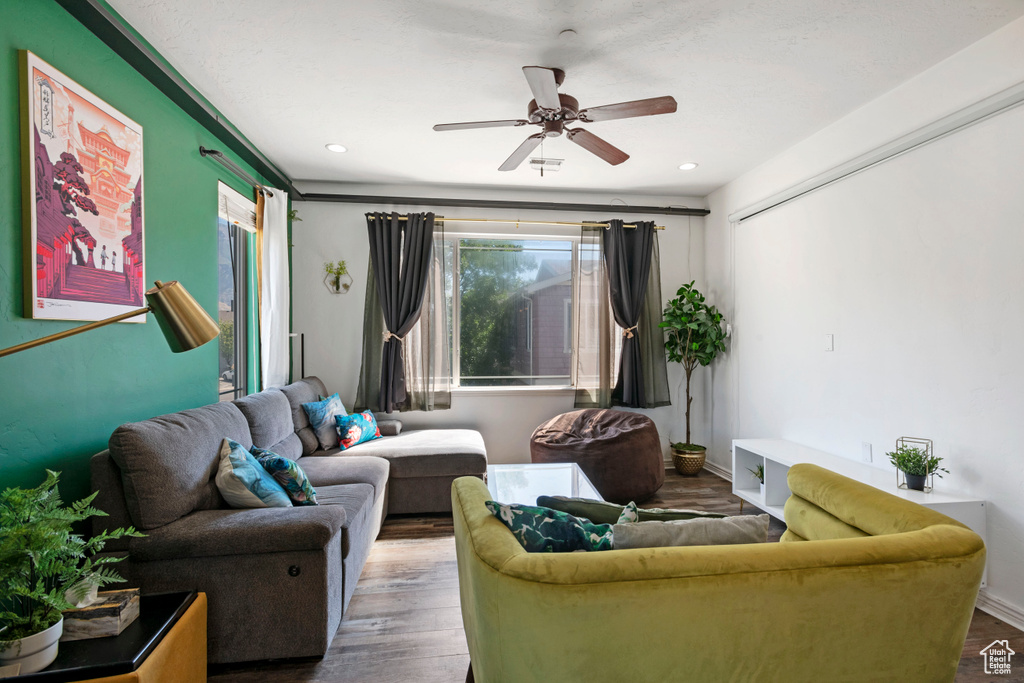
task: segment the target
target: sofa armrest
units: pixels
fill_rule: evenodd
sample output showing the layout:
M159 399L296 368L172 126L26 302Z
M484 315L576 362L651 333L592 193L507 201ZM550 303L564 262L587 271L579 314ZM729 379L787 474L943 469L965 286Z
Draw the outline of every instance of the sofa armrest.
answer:
M391 419L377 420L376 422L382 436L396 436L401 433L403 426L402 422L400 420Z
M147 537L130 539L129 553L132 561L151 561L187 558L318 550L323 549L340 530L347 519L345 510L339 505L274 508L197 511L164 526L147 531Z

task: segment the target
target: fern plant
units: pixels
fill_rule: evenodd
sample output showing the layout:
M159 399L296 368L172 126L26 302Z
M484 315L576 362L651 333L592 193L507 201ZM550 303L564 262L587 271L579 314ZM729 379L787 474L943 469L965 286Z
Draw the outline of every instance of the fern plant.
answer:
M59 473L47 470L47 477L41 485L32 489L7 488L0 495L0 625L0 641L16 640L43 631L59 621L62 611L75 606L64 597L67 590L79 587L86 591L89 584L101 586L124 581L109 565L122 559L118 557L93 558L109 541L127 536L139 537L144 535L129 527L101 533L88 540L73 531L73 525L94 516L107 516L104 512L91 506L96 493L65 507L58 492Z

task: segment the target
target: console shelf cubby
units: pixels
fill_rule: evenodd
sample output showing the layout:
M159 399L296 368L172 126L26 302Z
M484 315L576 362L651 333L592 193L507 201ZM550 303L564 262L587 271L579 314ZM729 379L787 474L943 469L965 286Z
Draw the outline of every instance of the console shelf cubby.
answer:
M977 498L964 497L942 491L923 492L898 488L894 469L884 469L838 456L785 440L773 439L738 439L733 441L732 454L733 494L776 518L784 521L784 505L790 494L787 482L788 469L796 463L811 463L910 501L918 503L950 517L968 526L987 542L987 530L985 501ZM759 463L765 466L764 496L759 482L748 470L755 469ZM981 586L987 586L987 568Z

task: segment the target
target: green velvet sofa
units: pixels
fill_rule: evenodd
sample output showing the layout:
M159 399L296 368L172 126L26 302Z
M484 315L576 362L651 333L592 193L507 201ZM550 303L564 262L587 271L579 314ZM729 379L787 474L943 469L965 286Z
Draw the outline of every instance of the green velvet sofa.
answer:
M591 553L528 554L483 504L490 497L484 483L474 477L455 480L452 493L462 613L476 683L675 681L722 683L728 681L883 681L920 682L954 681L985 563L985 545L978 535L950 518L813 465L792 466L788 481L792 494L784 509L788 528L780 543L621 550Z

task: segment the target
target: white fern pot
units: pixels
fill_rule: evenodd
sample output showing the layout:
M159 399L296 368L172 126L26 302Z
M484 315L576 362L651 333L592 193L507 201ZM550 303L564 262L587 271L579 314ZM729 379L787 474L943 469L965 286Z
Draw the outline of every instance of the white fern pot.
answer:
M762 483L760 483L760 492L761 500L763 501L765 497L765 485L762 481Z
M24 638L11 641L0 641L0 665L21 664L20 674L26 674L40 671L50 665L56 658L58 651L59 639L62 634L63 616L57 623L43 631Z

